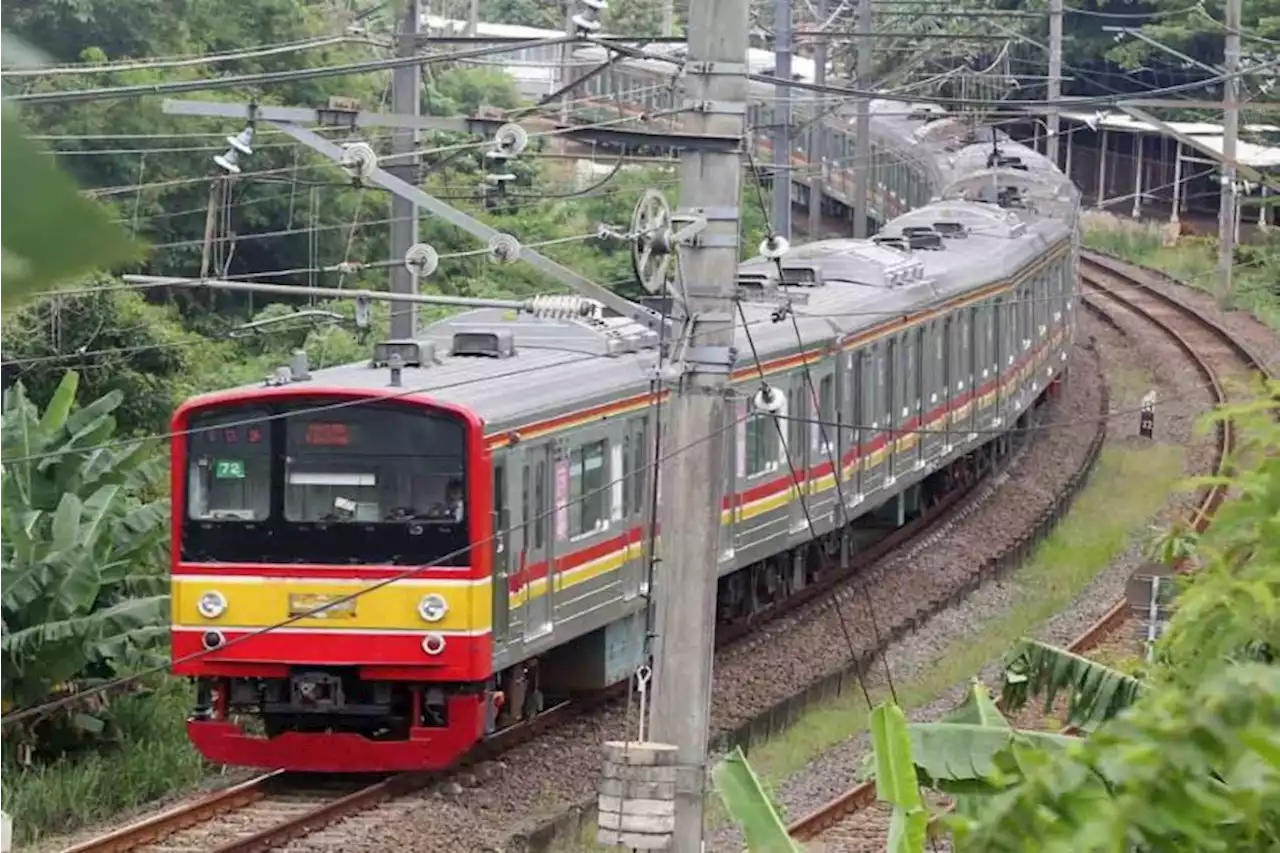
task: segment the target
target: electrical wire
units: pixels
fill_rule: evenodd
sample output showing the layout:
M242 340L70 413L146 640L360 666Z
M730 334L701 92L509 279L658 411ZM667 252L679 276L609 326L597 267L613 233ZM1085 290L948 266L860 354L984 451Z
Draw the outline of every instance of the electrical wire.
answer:
M488 47L448 54L417 55L287 70L164 83L114 86L90 89L32 92L5 96L1 99L6 102L41 104L67 103L185 92L206 91L360 74L411 66L423 66L447 61L452 62L515 51L578 42L579 37L566 35L555 38Z
M258 58L286 53L296 53L311 49L353 42L369 43L368 39L351 36L330 36L254 48L248 48L236 51L170 59L154 59L109 63L86 63L70 65L4 69L0 71L1 78L56 76L70 74L80 75L116 73L132 71L187 67Z
M13 711L0 718L0 725L6 726L45 714L89 697L134 683L142 679L168 670L173 666L225 651L233 646L278 630L354 600L394 583L415 577L423 572L461 557L473 550L487 545L524 527L525 521L520 521L479 541L455 550L430 563L411 567L388 577L368 584L348 594L301 613L227 641L215 649L206 649L173 659L160 666L114 679L76 693L32 707ZM560 511L599 496L607 496L615 484L625 481L628 474L623 474L600 487L564 504L554 505L532 520L540 522ZM669 461L738 426L734 421L662 456L658 463ZM646 462L645 471L652 467Z

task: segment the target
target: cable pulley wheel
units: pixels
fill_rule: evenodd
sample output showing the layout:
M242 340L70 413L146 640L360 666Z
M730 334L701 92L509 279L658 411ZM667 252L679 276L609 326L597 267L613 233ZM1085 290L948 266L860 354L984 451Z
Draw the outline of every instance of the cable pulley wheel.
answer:
M356 179L369 179L377 167L377 154L369 144L361 142L344 144L341 165Z
M514 236L507 234L499 234L491 238L488 244L488 257L492 262L502 264L512 263L519 259L521 251L521 244Z
M426 243L416 243L407 250L404 260L405 267L411 274L419 278L424 278L429 276L437 270L439 265L439 256L434 247Z
M528 143L528 133L521 125L509 123L499 127L495 133L494 141L499 151L509 156L517 156L524 151Z
M658 190L648 189L644 193L634 209L631 222L633 270L639 282L646 292L656 295L664 292L673 272L674 251L671 210L663 195Z

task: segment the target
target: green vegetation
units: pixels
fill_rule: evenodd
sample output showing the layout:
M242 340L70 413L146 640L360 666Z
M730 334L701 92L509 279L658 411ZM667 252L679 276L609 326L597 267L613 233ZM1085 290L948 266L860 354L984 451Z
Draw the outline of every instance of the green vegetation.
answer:
M912 709L935 701L956 686L957 676L975 674L1076 599L1099 573L1118 558L1147 519L1154 515L1181 479L1184 453L1180 447L1153 445L1104 449L1090 482L1058 529L1040 547L1032 560L1005 579L1015 590L1010 608L1003 614L971 628L967 635L948 644L941 654L912 679L896 679L896 691L901 708ZM819 755L870 729L870 714L860 694L855 692L805 713L796 723L770 741L752 746L749 763L771 803L776 799L770 794ZM579 853L594 849L594 828L588 828L579 839L567 839L554 849L559 853ZM708 801L708 825L724 824L730 813L716 797ZM870 684L873 701L886 703L890 697L884 685Z
M1091 481L1067 517L1027 564L1013 573L1006 582L1016 589L1009 611L973 628L964 638L953 641L920 675L909 681L899 680L896 686L900 704L908 709L932 702L956 685L957 675L974 674L1073 601L1101 571L1122 553L1136 530L1157 511L1182 475L1182 450L1168 445L1104 450ZM776 784L802 769L813 758L867 729L869 712L860 696L848 695L827 707L814 709L779 737L751 750L752 766L762 778ZM888 698L883 687L871 691L876 699Z
M1230 483L1240 496L1224 505L1195 550L1202 569L1185 581L1177 610L1143 681L1058 649L1023 640L1009 656L1002 699L1011 711L1040 694L1050 708L1058 691L1069 696L1068 722L1092 732L1086 740L1012 730L991 704L973 701L942 723L893 726L902 713L894 702L879 706L872 712L878 795L895 809L889 850L913 853L924 850L924 835L906 832L918 815L916 801L903 791L914 780L957 797L956 814L942 818L960 851L1273 850L1280 841L1280 669L1273 654L1280 641L1280 458L1259 452L1280 442L1280 428L1273 419L1280 383L1272 381L1253 402L1212 415L1235 418L1244 436L1235 461L1240 471L1229 478L1200 478Z
M1084 245L1164 272L1192 286L1218 296L1218 241L1211 237L1180 237L1176 246L1164 247L1160 226L1154 223L1133 221L1109 215L1089 213L1083 218ZM1251 312L1274 329L1280 330L1280 235L1273 233L1267 237L1259 236L1257 242L1238 247L1233 281L1235 292L1229 302L1229 307Z
M14 842L21 846L77 829L172 792L198 785L211 769L189 743L184 726L194 698L186 682L159 676L139 684L131 693L111 699L112 737L98 749L80 751L23 767L6 755L4 765L3 809L14 818Z

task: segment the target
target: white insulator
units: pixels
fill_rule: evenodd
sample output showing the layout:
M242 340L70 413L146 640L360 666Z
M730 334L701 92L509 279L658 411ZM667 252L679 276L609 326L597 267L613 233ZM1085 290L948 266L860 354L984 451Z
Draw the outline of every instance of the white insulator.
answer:
M344 145L341 166L349 172L354 178L365 179L370 178L377 167L377 155L368 143L358 142Z
M591 9L599 15L600 14L607 10L608 6L607 0L580 0L581 3Z
M509 123L499 127L495 134L494 140L501 152L510 156L516 156L524 151L528 143L528 133L521 125Z
M770 235L760 244L759 253L768 260L776 260L780 258L789 250L790 246L789 242L786 238L779 235Z
M353 261L342 261L336 265L336 271L342 274L352 274L358 272L362 267L361 263Z
M751 402L754 410L761 413L776 416L785 416L787 409L786 395L778 389L771 386L766 386L758 391L753 397Z
M439 256L434 247L426 243L416 243L406 251L404 262L406 269L412 274L420 278L428 277L437 270L439 265Z
M497 234L488 242L488 258L495 263L512 263L519 259L522 247L517 238L508 234Z
M588 318L600 318L603 314L603 304L595 300L572 295L538 295L528 300L529 312L537 316L549 319L565 318L569 319Z
M572 20L576 28L581 32L587 34L593 34L598 31L601 27L600 23L583 15L579 14L573 16Z

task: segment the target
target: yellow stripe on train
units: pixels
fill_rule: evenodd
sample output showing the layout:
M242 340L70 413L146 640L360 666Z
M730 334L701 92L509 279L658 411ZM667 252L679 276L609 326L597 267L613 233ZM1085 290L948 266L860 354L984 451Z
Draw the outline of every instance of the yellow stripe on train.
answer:
M472 581L400 580L365 592L345 603L339 600L378 583L374 580L355 579L336 581L248 576L173 576L171 612L174 626L214 628L224 624L250 628L274 625L300 613L312 611L332 602L333 607L293 623L291 627L348 630L367 629L485 631L491 628L492 588L490 579ZM430 623L418 611L424 597L435 594L443 597L446 607L444 617ZM205 612L201 612L200 601L208 593Z

